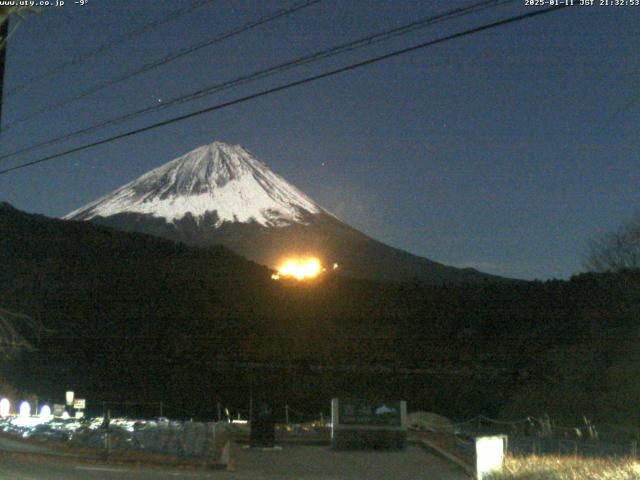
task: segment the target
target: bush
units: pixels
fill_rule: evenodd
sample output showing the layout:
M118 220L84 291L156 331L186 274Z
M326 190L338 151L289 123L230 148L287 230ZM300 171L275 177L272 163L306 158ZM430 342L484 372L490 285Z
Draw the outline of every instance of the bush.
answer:
M640 478L640 463L634 460L628 459L613 460L607 459L590 459L578 457L554 456L530 456L524 457L506 456L502 473L492 475L490 480L582 480L586 479L599 480L630 480Z

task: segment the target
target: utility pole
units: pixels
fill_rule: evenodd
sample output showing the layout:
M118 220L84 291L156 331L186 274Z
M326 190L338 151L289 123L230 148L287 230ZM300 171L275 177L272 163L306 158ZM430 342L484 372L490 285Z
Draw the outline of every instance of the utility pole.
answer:
M7 43L9 36L9 24L11 15L16 15L17 19L13 27L12 32L13 33L24 18L26 13L39 13L38 9L31 7L12 7L4 6L0 8L0 129L1 131L2 119L3 91L5 71Z
M250 387L249 396L249 421L253 421L253 379L251 374L249 374L249 389Z
M4 43L4 47L0 47L0 130L1 128L2 122L3 89L5 72L6 46L5 40L7 39L8 33L9 20L8 17L0 24L0 46Z

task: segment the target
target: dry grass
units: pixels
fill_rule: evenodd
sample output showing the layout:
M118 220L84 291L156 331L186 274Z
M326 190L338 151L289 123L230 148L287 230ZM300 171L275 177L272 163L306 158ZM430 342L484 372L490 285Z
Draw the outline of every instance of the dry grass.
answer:
M595 480L625 480L640 479L640 462L628 459L614 460L596 459L562 456L537 456L521 457L507 456L505 460L503 472L489 477L493 480L584 480L588 479Z

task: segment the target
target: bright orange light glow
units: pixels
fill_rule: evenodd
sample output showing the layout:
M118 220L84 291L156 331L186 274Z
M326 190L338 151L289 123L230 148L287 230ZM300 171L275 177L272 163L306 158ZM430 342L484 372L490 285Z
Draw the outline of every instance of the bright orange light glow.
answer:
M305 257L307 258L288 259L284 260L278 268L277 273L272 275L272 279L277 280L284 278L294 278L300 281L314 278L316 277L325 270L318 259L313 257Z

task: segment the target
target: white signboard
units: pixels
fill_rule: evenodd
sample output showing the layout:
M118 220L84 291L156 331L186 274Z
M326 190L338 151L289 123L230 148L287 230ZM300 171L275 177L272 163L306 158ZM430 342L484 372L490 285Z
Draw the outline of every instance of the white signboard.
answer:
M500 435L488 437L476 437L476 463L477 479L482 480L497 472L501 471L503 462L505 437Z
M76 398L73 403L73 408L77 410L84 410L86 407L86 399L82 399Z
M53 407L53 415L57 417L61 417L63 414L65 410L65 405L63 404L54 404Z

